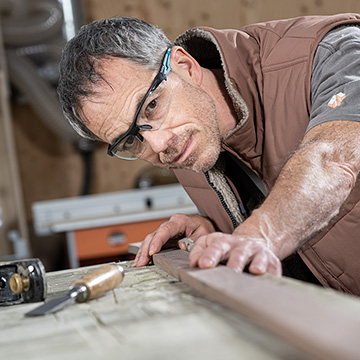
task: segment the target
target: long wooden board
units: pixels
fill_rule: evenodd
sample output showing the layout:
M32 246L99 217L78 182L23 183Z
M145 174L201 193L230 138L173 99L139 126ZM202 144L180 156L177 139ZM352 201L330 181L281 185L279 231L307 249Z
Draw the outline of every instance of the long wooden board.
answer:
M201 292L204 296L216 301L237 312L250 318L255 322L278 335L307 353L313 358L327 360L334 359L360 359L360 300L334 291L290 279L274 277L270 275L258 276L242 273L237 273L231 269L224 266L204 270L189 268L188 252L180 250L163 251L153 256L154 264L161 268L191 287Z

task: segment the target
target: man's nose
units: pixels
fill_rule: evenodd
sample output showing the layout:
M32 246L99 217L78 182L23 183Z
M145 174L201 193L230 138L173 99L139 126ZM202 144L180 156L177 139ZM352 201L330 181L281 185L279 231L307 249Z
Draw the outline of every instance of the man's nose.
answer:
M158 154L165 151L168 147L168 146L170 139L171 141L172 135L171 131L163 129L158 129L160 130L151 130L143 131L141 134L146 141L147 143L147 147L151 147L152 151Z

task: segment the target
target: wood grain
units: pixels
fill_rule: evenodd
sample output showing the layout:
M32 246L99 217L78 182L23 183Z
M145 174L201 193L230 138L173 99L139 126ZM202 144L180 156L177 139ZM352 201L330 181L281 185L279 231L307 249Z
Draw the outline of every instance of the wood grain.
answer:
M189 268L188 253L181 250L173 250L153 255L153 260L155 264L186 284L200 292L205 296L239 313L248 317L265 328L275 333L317 359L359 359L360 355L359 339L360 329L360 300L330 290L284 278L277 278L269 275L259 276L236 272L225 266L205 270Z
M26 353L26 360L61 360L66 359L89 360L121 359L132 360L159 360L163 359L180 360L184 359L211 360L225 359L230 360L307 360L302 352L273 335L255 325L244 317L216 303L206 299L197 292L156 266L133 268L130 262L124 262L120 264L125 270L124 280L114 290L86 303L72 305L54 314L32 318L23 317L25 313L38 306L38 303L4 307L0 307L0 337L1 359L12 359L23 358ZM49 273L47 274L49 299L67 294L71 283L92 271L95 267L88 267Z

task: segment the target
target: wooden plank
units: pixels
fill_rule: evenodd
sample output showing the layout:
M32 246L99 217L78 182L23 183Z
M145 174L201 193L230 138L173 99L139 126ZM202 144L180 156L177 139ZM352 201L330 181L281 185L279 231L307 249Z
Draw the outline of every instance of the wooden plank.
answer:
M205 296L239 313L248 317L265 328L275 333L317 359L359 359L360 355L359 339L360 329L360 303L358 299L316 286L284 278L279 278L268 275L258 276L242 273L237 273L224 265L205 270L189 268L188 253L181 250L172 250L153 255L154 264L158 266L186 284L200 292Z

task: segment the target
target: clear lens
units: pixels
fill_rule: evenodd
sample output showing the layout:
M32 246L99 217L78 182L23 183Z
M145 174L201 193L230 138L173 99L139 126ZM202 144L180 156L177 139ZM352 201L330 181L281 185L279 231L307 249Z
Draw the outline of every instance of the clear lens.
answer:
M150 94L141 108L137 122L138 125L150 125L152 128L152 130L157 130L161 127L167 116L169 111L172 99L172 93L168 89L163 86L159 86L154 92Z
M160 87L150 94L141 108L137 122L137 126L150 125L152 130L159 130L168 115L172 99L172 93L167 89L163 87ZM121 159L134 160L140 157L144 152L146 148L145 142L141 142L135 135L129 135L119 143L113 151L113 155ZM144 128L142 131L147 131Z
M146 147L144 143L141 142L138 138L133 135L129 135L120 142L114 150L113 155L118 158L128 160L135 160L141 156L144 152Z

